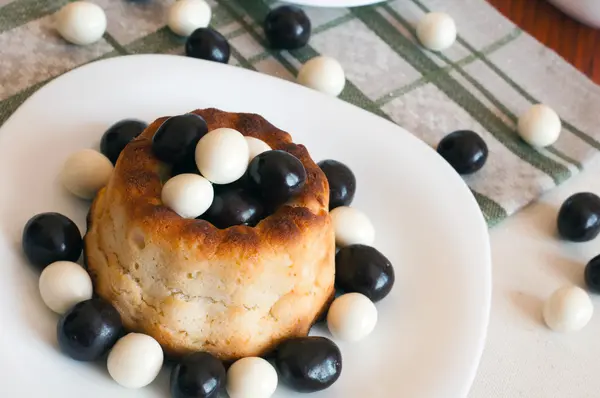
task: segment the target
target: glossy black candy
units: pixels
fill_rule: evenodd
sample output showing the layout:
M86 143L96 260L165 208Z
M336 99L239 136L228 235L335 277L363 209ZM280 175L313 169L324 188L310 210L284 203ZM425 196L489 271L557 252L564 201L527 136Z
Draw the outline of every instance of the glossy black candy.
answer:
M185 45L185 51L187 56L221 63L228 63L230 56L230 46L226 38L214 29L210 28L199 28L192 33L188 38Z
M477 133L467 130L461 130L452 133L443 138L438 145L437 152L461 175L474 173L483 167L488 157L488 148L485 142Z
M208 132L208 128L204 119L197 115L189 113L172 117L168 119L158 128L153 137L152 144L152 149L154 154L158 159L171 164L179 164L183 163L188 164L195 161L195 151L198 141Z
M329 210L332 210L337 207L342 206L349 206L352 202L354 198L356 190L356 179L352 171L344 164L335 160L325 160L318 163L319 166L326 176L329 183L330 197Z
M174 164L171 171L171 176L173 177L182 174L200 174L195 160L195 156L190 155L182 161Z
M576 242L585 242L593 239L600 233L600 197L592 193L586 192L575 194L568 198L562 205L559 211L557 220L558 232L564 239Z
M585 268L584 278L588 289L592 292L600 294L600 254L589 261Z
M290 5L286 5L275 8L268 13L264 23L264 32L272 48L289 50L303 47L308 43L311 33L311 22L307 15L301 8Z
M41 269L56 261L77 261L81 255L83 244L81 234L75 223L67 217L58 213L42 213L35 216L28 221L24 228L22 236L22 245L25 255L31 263Z
M328 388L339 378L342 370L342 358L341 353L337 345L327 338L311 336L312 337L302 337L289 339L280 344L276 351L275 363L282 379L288 386L297 391L306 393L319 391Z
M391 263L386 257L373 247L359 244L355 244L343 248L339 250L335 257L336 277L336 285L346 292L356 292L361 293L366 296L374 302L379 301L389 294L395 282L395 274Z
M267 207L274 208L284 203L303 188L307 177L306 171L301 161L294 156L284 151L278 150L272 150L261 153L252 160L248 168L247 174L248 178L248 186L254 193L262 197L265 200Z
M74 359L81 361L93 361L99 358L110 350L117 340L122 335L123 329L119 313L111 304L99 298L92 299L78 303L60 318L57 328L57 336L59 345L62 351Z
M171 398L217 398L219 391L224 386L226 377L226 371L222 362L210 354L205 352L197 352L184 357L173 369L171 373L170 382Z
M264 214L264 208L261 202L247 191L239 188L224 190L216 190L213 201L209 209L200 217L210 222L218 228L226 228L236 225L244 225L255 226L262 218Z
M115 165L119 156L127 144L142 133L148 125L143 121L132 119L125 119L113 124L102 136L100 144L100 151Z

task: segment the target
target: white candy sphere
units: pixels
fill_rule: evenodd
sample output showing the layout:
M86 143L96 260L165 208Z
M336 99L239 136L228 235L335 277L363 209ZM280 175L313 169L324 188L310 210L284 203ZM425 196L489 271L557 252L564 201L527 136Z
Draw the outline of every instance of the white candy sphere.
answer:
M93 287L91 279L86 270L77 263L66 261L58 261L47 266L42 272L39 279L39 290L43 301L51 310L59 314L63 314L76 304L92 298L93 292Z
M101 39L106 30L107 24L107 19L104 10L96 4L85 1L77 1L66 4L58 13L56 19L56 27L60 35L66 40L74 44L83 45L91 44Z
M523 114L519 117L518 124L518 132L522 139L531 145L537 147L545 147L555 143L558 139L562 128L562 124L560 119L556 112L548 106L541 104L536 104L531 107Z
M305 86L333 96L337 96L343 91L346 81L344 70L338 61L333 58L325 56L318 56L310 60L303 65L300 70L297 78L297 82Z
M258 155L264 152L272 150L272 148L265 142L259 139L252 137L245 137L249 148L249 163Z
M239 132L233 129L227 128L219 128L209 132L201 138L197 145L195 155L198 168L202 175L210 181L216 184L227 184L238 180L245 172L248 166L249 148L245 137Z
M61 173L61 180L66 189L75 195L83 199L93 199L99 190L107 184L113 172L113 166L109 159L99 152L91 149L83 149L71 155L64 164Z
M127 388L141 388L146 386L152 382L158 375L163 364L164 356L161 346L155 339L145 334L134 333L130 333L118 340L111 350L107 360L107 369L112 378L120 385Z
M271 397L277 388L278 380L277 372L269 362L259 357L246 357L235 362L229 369L227 373L227 380L226 389L230 398L267 398Z
M416 30L417 36L422 45L426 48L435 51L442 51L452 46L456 40L457 36L457 28L454 20L447 14L439 12L432 12L427 14L418 22Z
M348 246L354 244L372 245L375 239L375 230L373 225L367 216L363 213L355 208L344 206L340 206L330 212L335 232L335 238L337 246L342 247Z
M564 286L554 292L544 304L543 315L545 321L550 329L560 332L565 332L578 331L587 325L591 318L593 313L593 305L587 292L576 286Z
M212 15L211 8L205 0L177 0L170 8L168 14L168 19L167 24L172 31L178 35L183 36L189 36L194 31L199 28L204 28L209 25Z
M377 323L378 315L377 309L374 303L367 297L359 293L349 293L340 296L333 301L328 311L327 318L327 322L328 328L334 338L344 341L353 342L361 340L370 334L374 329Z
M161 194L162 203L184 218L193 219L203 214L209 208L213 201L214 197L214 192L212 184L205 178L196 174L180 174L168 180L164 185Z

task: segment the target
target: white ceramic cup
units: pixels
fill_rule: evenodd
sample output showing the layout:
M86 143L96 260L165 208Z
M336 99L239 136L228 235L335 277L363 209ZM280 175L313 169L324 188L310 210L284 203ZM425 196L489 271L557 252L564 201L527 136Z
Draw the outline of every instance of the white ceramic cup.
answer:
M600 28L600 0L549 0L550 2L570 16L585 24L596 28Z

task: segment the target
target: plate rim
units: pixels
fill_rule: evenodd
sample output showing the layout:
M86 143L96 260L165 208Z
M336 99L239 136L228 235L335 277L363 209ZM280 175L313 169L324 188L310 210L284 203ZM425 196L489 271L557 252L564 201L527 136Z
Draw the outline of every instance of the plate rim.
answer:
M293 4L304 6L323 8L341 8L356 7L372 5L388 1L389 0L282 0L283 2ZM330 1L334 4L329 4Z
M349 102L320 93L290 81L263 73L227 64L217 64L213 62L190 58L181 55L161 54L131 54L95 60L72 69L54 78L45 84L26 99L9 117L0 127L0 143L2 136L2 131L12 124L13 120L42 92L60 83L76 73L80 73L89 68L94 68L115 63L126 62L131 59L175 59L188 60L207 64L212 67L225 68L231 71L227 73L242 73L272 81L276 84L295 86L295 90L303 90L310 95L319 95L326 101L337 101L355 112L361 112L388 124L403 134L407 135L415 145L419 145L439 156L433 148L403 127L392 121L377 115ZM468 379L465 378L465 389L462 393L466 397L471 389L480 366L487 339L491 314L491 306L493 286L492 281L492 257L490 237L490 232L482 212L466 181L459 175L447 163L443 166L455 172L457 184L469 193L468 197L469 205L473 210L477 210L477 216L473 211L473 216L478 218L479 231L485 239L485 247L481 249L485 262L483 269L483 295L480 305L482 316L478 332L479 339L474 346L477 350L477 357L473 359Z

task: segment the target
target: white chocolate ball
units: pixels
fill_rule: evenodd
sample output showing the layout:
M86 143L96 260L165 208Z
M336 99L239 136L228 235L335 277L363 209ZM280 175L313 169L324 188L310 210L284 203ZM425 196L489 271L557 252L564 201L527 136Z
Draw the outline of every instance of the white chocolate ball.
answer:
M371 246L375 239L375 230L373 225L367 216L363 213L355 208L344 206L340 206L330 212L335 232L336 246L343 247L355 244L361 244Z
M544 304L543 313L544 320L549 328L555 331L562 332L570 332L580 330L587 325L591 318L593 313L593 305L587 292L576 286L564 286L554 292Z
M297 79L297 83L332 96L338 96L343 91L346 81L344 70L338 61L333 58L325 56L318 56L310 60L303 65L300 70Z
M138 333L130 333L118 340L111 350L107 360L107 368L110 375L117 383L124 387L135 389L144 387L151 383L158 375L163 364L164 356L161 346L155 339L147 335Z
M199 28L205 28L209 25L212 15L211 8L205 0L177 0L170 8L168 14L168 26L174 33L180 36L189 36L194 31Z
M554 144L558 139L562 128L562 124L560 119L556 112L548 106L541 104L536 104L531 107L523 114L519 117L518 124L518 132L521 138L529 144L536 147L544 147Z
M113 172L113 166L109 159L99 152L91 149L83 149L71 155L64 164L61 173L61 180L66 189L76 196L85 199L92 199L96 196L97 192L107 184Z
M447 14L439 12L432 12L425 15L419 22L416 29L417 36L422 45L426 48L435 51L442 51L452 46L456 40L457 36L457 29L454 19Z
M272 148L265 142L259 139L252 137L245 137L249 148L249 163L258 155L264 152L272 150Z
M333 301L328 311L327 318L327 326L333 337L342 341L353 342L361 340L369 335L374 329L377 323L378 317L377 309L373 302L367 297L359 293L349 293L340 296Z
M43 302L53 311L62 315L76 304L91 299L93 294L93 287L91 279L85 269L76 263L68 261L57 261L47 266L42 272L39 279L39 289Z
M227 373L226 389L230 398L268 398L272 396L277 388L278 380L277 372L269 362L259 357L246 357L235 362L229 369Z
M195 155L196 163L201 174L210 181L216 184L227 184L238 180L245 172L248 166L249 148L245 137L239 132L233 129L227 128L219 128L209 132L201 138L197 145Z
M106 31L107 23L106 15L103 9L96 4L85 1L76 1L66 4L58 13L56 19L56 27L60 35L66 40L74 44L83 45L87 45L95 42L101 39Z
M162 203L183 218L193 219L203 214L212 204L214 197L214 190L212 184L205 178L196 174L180 174L168 180L164 185L161 194Z

